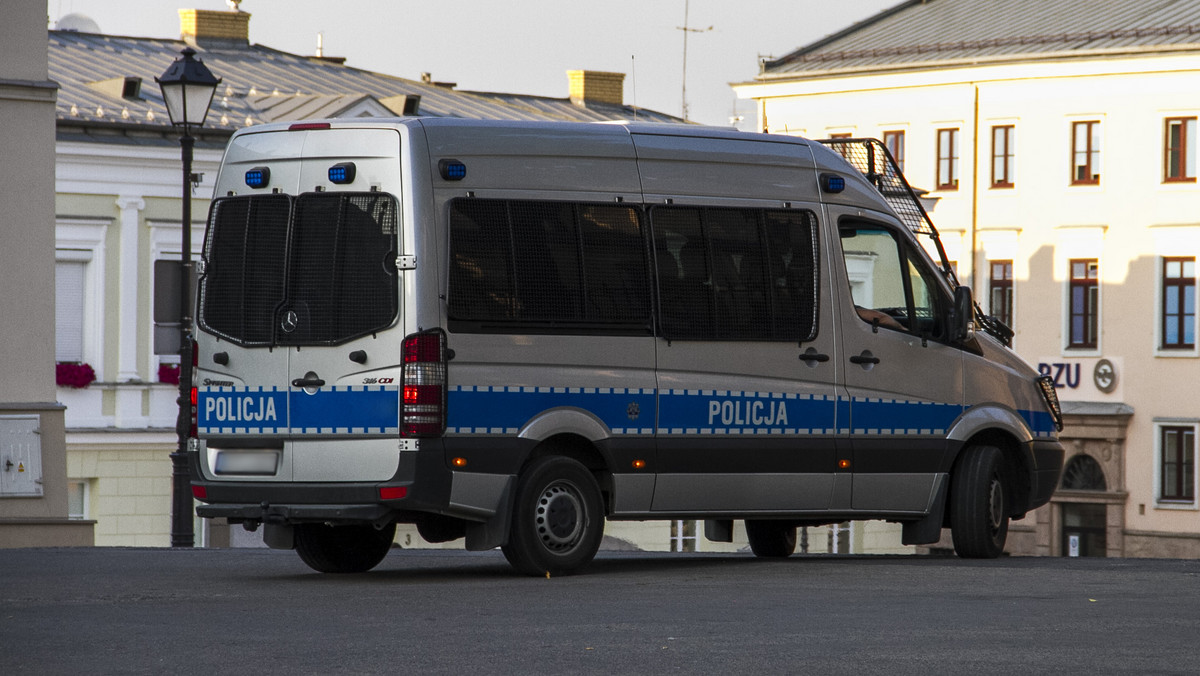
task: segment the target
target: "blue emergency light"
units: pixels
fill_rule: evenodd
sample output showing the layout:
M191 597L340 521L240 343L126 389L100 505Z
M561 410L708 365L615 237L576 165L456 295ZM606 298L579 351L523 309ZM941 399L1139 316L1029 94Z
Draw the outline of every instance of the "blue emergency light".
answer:
M270 181L270 170L266 167L255 167L245 172L245 182L248 187L255 189L259 189L267 187Z
M457 181L465 178L466 172L465 164L460 161L453 159L443 159L439 161L439 173L444 180L453 181Z
M822 173L820 176L821 189L825 192L830 193L841 193L845 188L845 178L839 175L828 173Z
M356 172L356 165L352 162L337 163L328 169L328 178L331 183L338 184L347 184L351 183L355 180Z

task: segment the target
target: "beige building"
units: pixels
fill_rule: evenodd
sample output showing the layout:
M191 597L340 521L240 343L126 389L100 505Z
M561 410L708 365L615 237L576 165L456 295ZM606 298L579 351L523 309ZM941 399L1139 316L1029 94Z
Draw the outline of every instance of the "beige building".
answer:
M1049 555L1200 557L1200 505L1197 501L1195 439L1200 420L1200 350L1197 343L1196 257L1200 254L1200 187L1197 183L1197 122L1200 110L1200 0L1173 0L1151 3L1123 0L1044 2L1037 0L912 0L776 60L765 61L755 80L733 86L739 97L757 100L761 130L812 137L860 136L884 139L913 184L939 200L933 218L960 276L986 311L1002 317L1015 329L1014 350L1055 379L1066 416L1067 469L1052 503L1012 525L1009 552Z
M53 382L54 305L53 150L56 85L50 81L44 44L46 2L23 0L7 4L0 25L0 119L5 121L0 137L0 155L5 161L0 194L0 290L0 411L0 547L92 545L93 523L69 518L63 405L56 403Z

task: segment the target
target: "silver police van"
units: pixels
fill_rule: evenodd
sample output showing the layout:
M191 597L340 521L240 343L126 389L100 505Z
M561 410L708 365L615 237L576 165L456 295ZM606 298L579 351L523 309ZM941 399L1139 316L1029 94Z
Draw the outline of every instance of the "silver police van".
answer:
M605 520L703 519L709 539L731 541L734 519L744 520L751 549L760 557L792 554L798 526L866 519L900 522L905 544L933 543L947 526L961 557L996 557L1005 546L1008 524L1048 501L1062 471L1061 418L1053 388L1005 345L1011 333L978 310L967 287L957 286L934 229L881 145L865 139L824 144L800 138L674 125L537 123L407 118L264 125L236 132L225 152L203 246L196 331L195 422L189 456L198 514L258 529L271 547L292 548L318 572L357 572L375 567L392 547L396 523L412 523L429 542L464 539L471 551L499 547L516 570L529 574L570 572L588 564L600 544Z

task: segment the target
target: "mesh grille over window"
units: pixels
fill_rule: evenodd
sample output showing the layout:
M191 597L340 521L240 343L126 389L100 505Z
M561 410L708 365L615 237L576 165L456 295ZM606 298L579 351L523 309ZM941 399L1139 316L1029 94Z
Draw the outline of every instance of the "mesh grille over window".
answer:
M336 344L389 326L397 315L398 293L394 263L396 253L397 207L393 197L378 193L308 193L295 198L281 194L222 198L213 203L204 252L207 268L201 283L200 327L235 343L246 345L303 344Z
M212 205L203 253L207 268L200 284L200 326L207 331L240 344L264 345L272 343L275 311L282 299L285 278L288 229L292 199L284 194L219 199Z
M515 329L562 332L590 332L647 333L650 328L650 302L646 253L639 210L631 207L568 202L473 199L456 199L450 203L450 252L449 317L456 330L467 331L510 326Z
M816 337L817 328L817 241L815 216L809 211L686 207L654 207L650 213L653 226L663 335L671 339L808 341Z

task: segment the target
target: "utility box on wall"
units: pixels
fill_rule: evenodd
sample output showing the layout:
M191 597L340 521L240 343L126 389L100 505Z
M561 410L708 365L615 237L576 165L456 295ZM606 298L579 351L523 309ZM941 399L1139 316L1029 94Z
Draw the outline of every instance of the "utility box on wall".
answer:
M37 415L0 415L0 498L11 497L39 497L43 495L41 451L40 420Z

